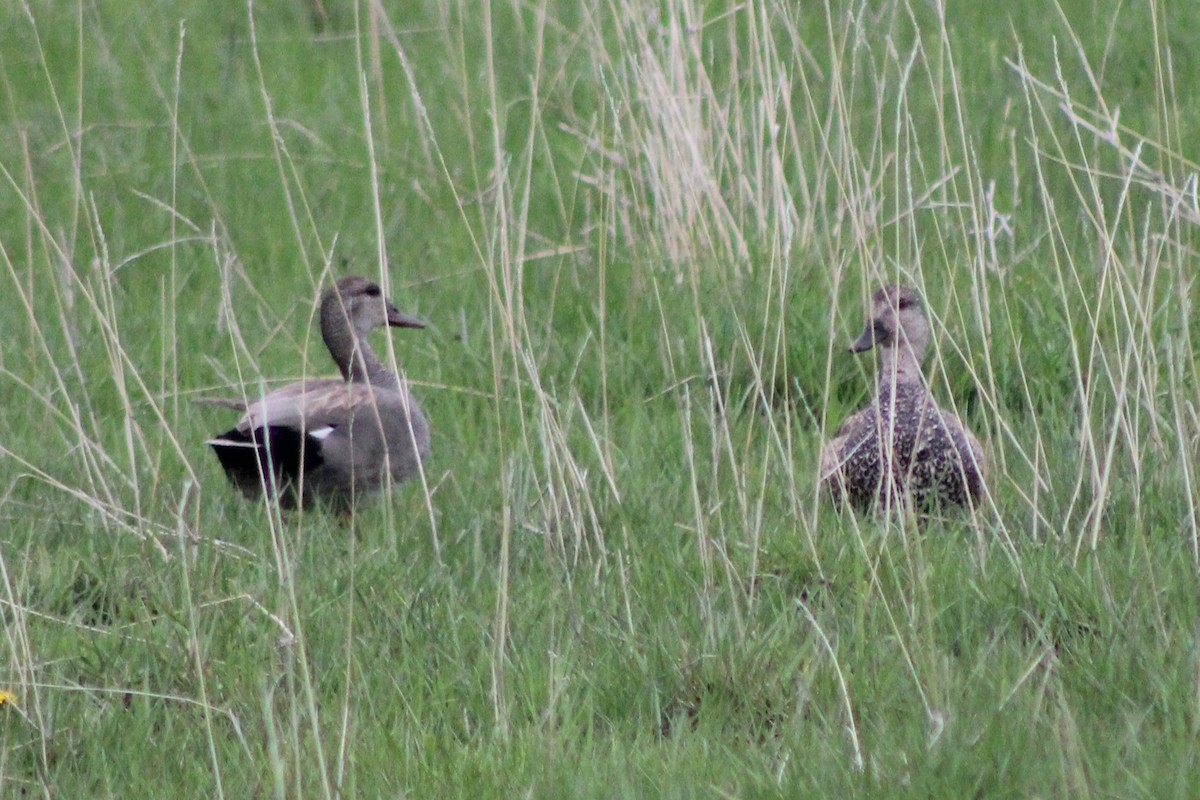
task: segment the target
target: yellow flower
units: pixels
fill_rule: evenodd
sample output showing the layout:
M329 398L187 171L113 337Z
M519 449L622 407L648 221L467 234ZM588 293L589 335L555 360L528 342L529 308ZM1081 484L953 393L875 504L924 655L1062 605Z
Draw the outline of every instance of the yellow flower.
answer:
M10 703L15 704L16 700L16 695L6 690L0 689L0 708Z

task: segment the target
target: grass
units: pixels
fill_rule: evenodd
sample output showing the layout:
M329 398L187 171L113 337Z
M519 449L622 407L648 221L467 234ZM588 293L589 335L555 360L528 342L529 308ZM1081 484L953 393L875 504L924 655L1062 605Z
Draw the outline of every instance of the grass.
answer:
M1195 297L1197 21L1167 4L1015 3L1007 13L895 1L869 7L611 3L599 9L543 0L529 4L245 4L5 3L0 39L0 520L0 796L774 797L779 796L1191 796L1197 754L1200 387ZM398 303L432 324L388 341L434 423L434 455L423 479L347 523L315 512L287 517L232 495L203 441L230 423L229 413L190 402L330 370L313 330L314 298L331 277L351 272L384 277ZM928 527L842 515L817 499L815 463L820 440L868 396L871 365L842 354L874 285L900 280L924 289L938 342L930 384L985 439L992 476L986 513Z

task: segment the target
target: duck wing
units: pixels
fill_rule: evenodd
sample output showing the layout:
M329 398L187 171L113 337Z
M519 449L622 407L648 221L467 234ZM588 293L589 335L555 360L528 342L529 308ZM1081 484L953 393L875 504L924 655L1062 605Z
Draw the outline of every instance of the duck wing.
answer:
M868 426L874 426L877 412L873 403L852 414L843 421L833 436L823 446L820 454L819 469L820 482L824 484L834 477L853 453L847 451L847 445L850 439L868 430Z
M979 440L962 422L958 417L947 411L941 410L941 418L961 461L962 476L970 503L978 507L983 500L987 479L986 460L982 445Z
M260 399L246 405L244 415L237 423L237 430L245 432L264 427L285 427L309 431L327 423L356 402L355 389L370 391L370 387L362 384L352 384L332 379L320 379L294 383L268 393Z

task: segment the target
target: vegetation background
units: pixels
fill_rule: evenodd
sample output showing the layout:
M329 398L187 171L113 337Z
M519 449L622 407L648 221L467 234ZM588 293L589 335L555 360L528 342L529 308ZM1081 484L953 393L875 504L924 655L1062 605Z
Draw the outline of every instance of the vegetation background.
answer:
M0 771L0 795L38 797L846 797L1194 797L1200 739L1199 320L1196 312L1200 19L1188 3L1014 0L1003 6L918 0L867 2L294 2L254 3L0 0ZM194 397L240 394L331 368L312 327L320 287L348 271L381 277L398 303L432 324L387 339L436 428L425 479L348 522L316 512L287 517L233 495L203 441L233 421ZM817 500L815 462L820 441L871 392L871 363L844 354L871 290L884 282L912 282L924 291L940 347L928 371L933 391L986 439L993 481L985 513L928 527L843 515Z

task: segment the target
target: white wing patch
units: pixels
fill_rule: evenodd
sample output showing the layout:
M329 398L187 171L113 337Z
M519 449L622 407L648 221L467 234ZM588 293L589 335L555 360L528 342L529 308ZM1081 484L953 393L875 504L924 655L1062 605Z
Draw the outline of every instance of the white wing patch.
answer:
M319 441L322 441L329 437L335 430L334 426L327 425L311 429L307 432L308 436Z

